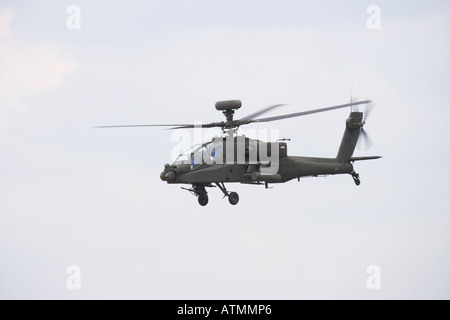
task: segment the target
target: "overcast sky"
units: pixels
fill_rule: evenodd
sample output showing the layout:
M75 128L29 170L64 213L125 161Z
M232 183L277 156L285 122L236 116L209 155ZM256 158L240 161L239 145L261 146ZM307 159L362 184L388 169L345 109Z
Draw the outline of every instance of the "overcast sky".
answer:
M133 1L133 5L124 1L4 1L0 1L0 298L64 299L133 298L156 299L301 299L305 298L382 299L450 298L450 183L448 129L450 90L450 5L448 1ZM202 208L191 194L158 179L165 163L169 162L177 142L171 132L156 128L100 130L91 128L96 125L140 123L180 123L220 121L224 118L214 107L216 100L242 99L243 105L236 115L244 116L274 103L290 104L269 115L301 111L349 102L351 95L377 103L366 126L374 145L370 150L357 150L354 155L383 155L381 160L355 163L362 180L357 188L349 175L295 180L266 190L263 186L228 185L228 189L240 193L240 203L232 207L217 188L209 190L209 204ZM287 150L290 155L335 157L349 110L340 110L256 126L251 129L277 129L282 137L292 138ZM81 290L69 290L66 285L69 265L78 265L81 271ZM381 289L368 290L366 269L373 264L381 269ZM380 29L369 30L367 7L376 4L380 10ZM67 28L68 6L80 7L80 29Z

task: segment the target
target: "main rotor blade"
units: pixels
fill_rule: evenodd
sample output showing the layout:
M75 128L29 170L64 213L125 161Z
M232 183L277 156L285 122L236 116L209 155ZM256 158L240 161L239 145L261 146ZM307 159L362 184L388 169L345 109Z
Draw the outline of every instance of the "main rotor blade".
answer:
M341 105L334 106L306 111L277 116L265 118L257 119L250 120L250 122L268 122L273 121L290 118L296 117L328 111L347 107L356 105L365 104L371 102L371 100L367 100L363 101L355 102Z
M284 106L287 104L275 104L277 105L272 105L262 109L258 111L240 119L241 120L251 120L265 113L282 106Z
M96 128L113 128L130 127L168 127L185 126L189 126L189 124L157 124L153 125L147 124L141 124L137 125L115 125L99 126L93 127Z
M219 122L217 123L212 123L204 124L200 123L196 124L158 124L152 125L148 124L134 125L117 125L99 126L93 127L96 128L121 128L142 127L170 127L172 128L167 128L168 130L193 128L199 127L200 128L225 127L225 122Z
M179 129L198 128L207 128L220 127L224 127L226 123L222 122L217 122L219 123L200 124L202 123L196 124L181 125L170 128L167 129L171 130Z

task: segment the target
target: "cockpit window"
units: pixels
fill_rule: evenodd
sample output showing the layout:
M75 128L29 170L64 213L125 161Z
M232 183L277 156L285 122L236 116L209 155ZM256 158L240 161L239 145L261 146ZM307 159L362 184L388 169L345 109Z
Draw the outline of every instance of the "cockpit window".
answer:
M210 160L207 162L210 164L217 162L222 157L223 141L222 139L214 139L213 141L205 146L206 150L204 160L206 159Z
M216 160L222 158L222 150L223 144L222 139L214 139L213 141L206 143L202 145L196 145L192 147L178 156L174 163L175 164L183 163L184 164L190 164L191 168L195 168L199 165L203 163L210 164L217 162Z
M190 161L191 168L195 168L199 165L203 163L203 159L204 157L203 155L205 147L203 146L194 151L191 157L191 163Z
M198 149L201 148L201 145L197 145L199 144L195 145L186 150L179 155L174 162L174 164L190 164L191 160L191 156L193 152L194 152Z

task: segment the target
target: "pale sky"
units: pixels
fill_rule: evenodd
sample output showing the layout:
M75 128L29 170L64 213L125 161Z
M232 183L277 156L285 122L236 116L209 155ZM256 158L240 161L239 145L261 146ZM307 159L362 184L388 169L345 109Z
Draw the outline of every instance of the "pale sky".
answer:
M98 1L0 1L0 299L98 299L102 298L177 299L450 299L450 207L449 132L447 128L450 74L450 5L448 1L205 1ZM244 116L274 103L290 104L269 115L294 112L346 103L353 97L374 99L376 105L366 126L374 145L370 150L356 150L355 156L382 155L381 160L356 163L355 168L362 178L358 188L349 175L302 179L266 188L229 183L228 189L239 193L240 203L232 207L217 188L209 190L209 204L202 208L191 194L159 179L164 163L170 162L175 144L171 131L155 128L100 130L92 126L112 124L219 122L224 117L213 108L217 100L240 99L244 103L237 116ZM340 110L241 129L277 129L283 137L289 138L288 155L335 157L349 110ZM380 268L381 289L368 290L366 269L373 264ZM80 266L81 289L69 290L66 285L68 266ZM67 29L67 9L71 4L80 7L80 29ZM380 7L380 29L370 30L367 25L369 5Z

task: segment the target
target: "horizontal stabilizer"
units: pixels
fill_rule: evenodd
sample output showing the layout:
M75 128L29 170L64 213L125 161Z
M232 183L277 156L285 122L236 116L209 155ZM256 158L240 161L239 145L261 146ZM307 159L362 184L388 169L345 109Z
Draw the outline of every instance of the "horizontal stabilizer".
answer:
M349 160L350 162L366 160L373 160L382 158L382 156L367 156L363 157L350 157Z

